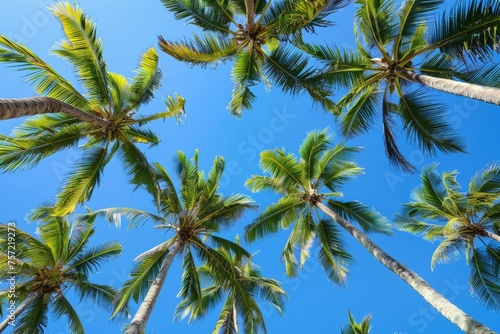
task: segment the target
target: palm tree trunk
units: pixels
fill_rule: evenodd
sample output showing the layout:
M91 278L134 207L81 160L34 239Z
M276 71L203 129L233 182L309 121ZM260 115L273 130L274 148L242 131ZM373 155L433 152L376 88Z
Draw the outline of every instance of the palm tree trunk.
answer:
M485 231L488 237L492 239L498 241L496 242L500 242L500 236L496 234L492 233L488 231Z
M94 124L100 127L107 127L110 125L109 121L95 116L66 103L49 97L32 97L30 98L22 98L0 99L0 120L9 119L41 114L62 112L72 116L82 121Z
M233 320L235 332L238 334L239 333L238 318L238 313L237 313L235 301L233 301L232 309L233 315Z
M41 291L37 291L32 294L20 305L16 308L12 314L7 314L7 318L1 323L0 324L0 333L1 333L10 325L9 323L13 321L15 323L22 312L27 308L36 300L42 297L43 296L43 292Z
M162 262L160 269L156 278L150 287L145 298L141 304L125 334L142 334L148 320L151 314L155 304L159 296L161 289L164 284L169 269L175 256L180 251L180 242L176 240Z
M482 101L498 105L500 105L500 89L497 88L466 83L448 79L434 77L415 73L416 72L401 70L396 73L400 74L408 80L416 82L428 87L441 91Z
M323 212L338 223L352 235L378 260L407 283L441 314L465 332L473 334L496 334L496 333L475 320L450 302L433 288L424 280L416 274L386 253L380 248L365 234L322 203L317 201L316 206Z
M256 0L245 0L246 12L247 10L246 17L246 27L249 33L254 33L255 25L255 6L254 1Z

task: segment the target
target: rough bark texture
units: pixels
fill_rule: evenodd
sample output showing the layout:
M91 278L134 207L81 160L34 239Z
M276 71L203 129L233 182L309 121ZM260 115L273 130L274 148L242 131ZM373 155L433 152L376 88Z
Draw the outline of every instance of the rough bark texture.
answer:
M34 301L43 296L43 293L40 291L38 291L34 293L29 297L20 305L16 308L12 314L7 314L7 318L1 323L0 324L0 333L2 333L9 326L10 326L9 322L14 321L15 324L18 320L18 318L23 311L31 305Z
M409 80L420 83L428 87L441 91L478 100L498 105L500 105L500 89L492 87L483 86L467 83L441 78L434 77L420 74L410 71L400 70L399 73Z
M162 262L160 269L156 278L150 287L145 298L141 304L125 334L140 334L142 333L151 314L160 293L161 289L164 284L169 269L175 256L180 251L180 244L178 240L176 240L169 252Z
M446 299L419 276L387 254L380 248L367 236L349 222L320 202L315 205L327 215L338 223L352 235L378 260L390 270L400 277L427 301L432 306L440 313L465 332L472 334L496 334L495 332L475 320Z
M72 116L82 121L94 124L100 127L106 127L110 124L109 121L105 120L83 111L73 106L59 100L47 97L33 97L29 98L0 99L0 120L9 119L41 114L62 112Z

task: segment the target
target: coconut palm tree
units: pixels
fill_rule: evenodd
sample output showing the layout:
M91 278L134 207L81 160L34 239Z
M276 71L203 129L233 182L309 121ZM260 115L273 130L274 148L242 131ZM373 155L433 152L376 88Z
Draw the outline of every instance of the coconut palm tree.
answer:
M283 252L287 273L293 275L299 263L294 253L299 252L301 266L309 256L309 251L315 239L319 242L319 259L329 278L335 282L344 283L347 271L346 264L350 258L342 248L343 241L337 227L341 226L359 242L378 260L407 283L439 312L457 326L468 333L494 333L472 318L447 300L420 277L386 253L367 236L364 232L378 232L390 234L390 224L378 213L357 201L341 201L337 198L342 196L341 187L363 171L349 158L359 149L346 146L342 143L331 147L329 134L325 130L308 133L300 148L300 160L293 154L281 149L262 151L260 159L260 167L269 175L265 176L253 176L245 183L254 191L270 190L282 196L278 201L268 206L246 229L246 239L251 242L292 226L293 227ZM357 222L363 231L354 226L349 220ZM326 215L330 219L323 219L321 215ZM324 193L321 188L326 188Z
M209 309L215 308L217 304L223 300L223 306L213 333L224 333L231 334L244 333L248 334L257 333L267 333L263 315L259 307L257 297L271 303L274 308L281 314L283 309L286 293L281 287L279 282L273 279L263 277L259 267L252 261L252 257L237 255L222 246L215 250L225 259L227 264L235 269L235 279L226 277L222 282L218 280L217 272L219 268L206 263L197 268L198 274L202 279L205 287L201 290L201 297L197 294L193 295L185 285L178 295L183 299L178 305L175 318L181 319L189 315L189 323L203 317ZM239 319L243 320L240 326Z
M444 12L439 18L434 15L444 0L404 0L398 10L395 6L395 2L390 0L355 0L358 6L354 23L358 49L350 50L329 46L302 44L302 48L325 65L324 74L334 89L347 91L337 104L342 134L347 138L353 138L369 131L379 118L375 115L380 112L386 153L391 163L407 172L416 172L415 168L404 157L397 145L397 128L400 124L410 141L427 155L435 155L438 150L447 153L464 151L463 144L446 118L447 106L434 97L433 91L446 92L500 105L500 63L492 62L494 52L498 50L500 26L500 2L493 0L478 0L453 2L452 8ZM488 64L482 64L478 60L488 60Z
M361 323L357 323L354 318L350 311L348 312L349 322L349 323L342 328L341 333L342 334L369 334L371 328L370 323L372 316L370 315L365 316L362 320Z
M464 253L466 261L470 269L470 276L469 283L473 292L477 295L480 301L495 310L500 310L500 164L496 163L487 166L472 177L467 192L462 192L460 185L457 180L457 171L445 172L440 174L436 171L437 163L425 168L421 172L422 183L413 193L411 202L404 204L403 212L395 216L395 221L400 229L422 236L427 240L440 242L431 259L431 265L433 269L436 263L446 263L457 260L460 253Z
M82 86L80 91L27 47L0 35L0 60L26 72L26 81L32 84L39 97L20 99L0 99L0 119L11 118L29 115L38 115L27 119L13 131L11 136L0 135L0 169L9 172L34 167L41 160L59 151L72 147L81 150L81 155L74 165L57 196L56 215L65 215L73 211L77 205L88 199L98 184L104 168L117 152L123 163L123 169L129 174L132 184L145 185L152 194L158 191L152 168L136 144L141 143L156 145L160 140L156 134L142 126L150 121L182 115L184 100L180 97L169 97L165 100L167 111L149 115L138 115L138 110L150 100L160 84L161 73L158 67L158 55L152 47L142 54L135 76L130 81L120 74L108 71L103 55L103 42L97 37L96 26L78 6L61 1L49 7L61 24L66 38L53 47L52 53L71 64Z
M141 254L136 259L136 264L130 273L131 279L125 282L118 295L114 316L125 308L132 297L137 303L142 299L140 306L126 331L127 334L142 332L152 312L173 260L177 255L182 258L182 266L183 270L182 285L187 295L201 297L199 278L196 269L195 259L199 258L211 266L217 267L216 274L218 279L228 279L235 276L235 269L228 265L225 258L212 247L220 246L230 249L238 256L251 255L236 243L216 235L221 229L230 227L246 210L256 207L248 196L237 194L224 197L218 190L225 164L222 157L217 157L207 176L198 169L198 150L190 160L182 151L178 151L176 165L180 181L180 191L176 190L173 181L165 169L160 164L155 164L156 177L160 185L160 200L158 206L158 214L130 208L114 208L99 210L83 216L87 217L104 216L113 222L125 215L133 227L148 220L158 223L156 228L172 232L172 236L164 242ZM241 289L239 293L245 293Z
M184 20L201 28L205 34L201 35L195 34L193 38L175 42L159 37L159 45L162 50L176 59L193 65L212 66L228 60L233 61L232 74L233 85L232 98L227 107L231 114L240 116L243 109L250 109L256 97L250 88L260 82L270 88L272 82L286 92L293 94L306 92L323 107L330 110L334 109L334 103L327 97L331 94L324 86L321 78L315 76L315 70L309 65L307 60L298 50L287 47L285 42L291 35L300 35L302 30L311 31L315 28L329 25L326 16L349 4L350 0L320 0L314 1L292 0L283 1L255 0L161 0L166 8L173 13L175 18Z
M0 247L2 251L0 255L0 279L3 281L12 277L13 271L15 278L15 299L12 298L10 289L2 290L0 296L2 308L15 302L16 308L0 325L0 332L13 325L13 333L43 333L47 326L49 309L56 318L66 316L71 333L85 333L83 325L68 296L76 295L83 299L91 301L100 307L105 306L111 307L116 291L110 286L93 283L89 276L110 259L121 254L122 247L117 242L110 242L92 247L87 246L95 230L93 226L94 219L83 220L76 222L70 222L67 217L53 217L49 216L50 207L38 209L31 218L40 221L37 231L39 239L19 229L13 224L0 224ZM15 254L10 258L12 246L15 242Z

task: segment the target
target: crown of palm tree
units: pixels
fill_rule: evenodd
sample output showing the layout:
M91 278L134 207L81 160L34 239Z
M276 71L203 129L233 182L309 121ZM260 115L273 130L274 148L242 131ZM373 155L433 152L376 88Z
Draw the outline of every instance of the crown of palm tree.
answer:
M341 333L342 334L369 334L371 328L370 323L372 316L370 315L364 316L361 322L362 323L357 323L354 317L350 311L348 311L349 323L342 328Z
M234 61L232 76L234 86L231 100L227 107L231 114L240 116L243 109L250 109L256 97L249 87L261 82L265 83L266 87L270 87L271 81L287 92L294 94L305 91L317 102L329 111L335 108L333 103L328 97L331 93L323 86L323 80L315 75L316 71L308 65L307 59L298 51L285 46L282 42L294 35L300 35L302 30L313 31L315 27L329 26L326 16L351 2L344 0L330 0L310 1L296 0L278 1L256 0L195 0L162 0L166 8L173 13L176 19L182 19L201 28L205 33L201 36L195 34L192 39L176 42L167 41L160 35L159 44L161 49L178 60L197 65L217 64L229 59Z
M80 91L44 61L24 46L0 35L0 60L26 72L26 81L32 84L39 98L3 100L0 105L13 107L6 111L19 111L21 116L36 113L50 113L31 117L15 128L11 136L0 135L0 168L5 171L14 171L33 167L43 159L59 151L76 146L82 153L62 185L61 192L57 195L56 214L64 215L73 211L77 205L88 199L98 184L103 170L107 163L118 153L123 163L123 168L136 186L143 185L152 193L158 192L153 170L136 144L141 143L156 145L160 140L154 132L143 128L144 124L159 119L178 117L183 113L184 99L178 96L165 99L167 111L149 115L138 115L139 108L149 102L160 85L161 73L158 67L158 55L152 47L143 53L134 77L129 81L122 75L109 71L103 56L103 43L97 36L95 25L78 6L62 2L49 7L62 26L66 38L52 48L53 54L67 61L74 69L82 87Z
M111 306L116 293L112 287L94 283L89 280L89 275L94 272L107 261L121 253L122 247L117 242L110 242L89 248L88 243L95 231L93 225L94 219L82 220L71 223L64 217L53 218L49 213L53 208L45 207L37 210L31 215L31 220L39 220L38 231L39 238L34 237L27 233L13 226L0 224L2 236L15 235L16 249L16 258L12 262L8 257L9 240L5 238L0 239L1 258L0 269L0 280L8 279L15 270L16 284L16 300L19 309L25 310L15 318L16 325L13 333L43 333L48 321L47 314L50 309L56 318L66 316L70 328L73 333L85 333L82 323L76 311L67 298L68 292L74 293L82 299L90 300L98 306ZM2 290L0 294L1 303L9 302L9 290Z
M235 269L235 277L226 277L221 281L217 272L219 268L206 264L201 265L196 269L201 279L202 286L200 299L198 295L192 296L187 289L181 289L179 296L184 299L177 306L175 318L181 319L189 315L189 323L205 316L208 310L215 308L221 301L223 305L213 333L266 333L264 317L258 305L258 297L271 304L282 315L286 294L279 282L273 279L263 277L259 267L253 262L251 257L235 254L228 249L219 247L215 250L225 259L228 266ZM239 321L240 317L243 321L241 332Z
M343 240L334 221L322 218L322 213L315 204L324 201L343 217L357 221L365 231L390 234L390 227L386 219L370 208L357 201L342 201L338 199L343 195L340 191L345 183L362 173L362 169L349 159L359 148L346 146L342 142L330 148L331 138L326 130L310 132L304 140L299 150L300 160L294 154L278 149L261 152L260 166L269 176L252 176L245 184L253 191L270 190L283 196L277 202L270 205L247 227L245 237L250 242L294 225L283 251L287 274L295 277L299 265L303 266L310 255L310 250L316 240L319 245L319 259L329 279L336 283L344 283L348 272L348 265L352 259L345 249ZM300 255L300 263L296 257L297 251Z
M460 253L465 253L465 259L471 270L469 282L473 292L477 295L480 301L495 310L500 309L500 164L496 163L487 166L471 178L467 192L462 192L457 179L457 171L447 172L440 174L436 171L436 163L423 169L421 175L422 184L414 191L411 202L404 204L403 212L395 216L395 221L400 229L417 235L421 235L427 240L440 242L433 255L431 261L432 269L436 263L446 263L458 260Z
M426 154L435 155L438 150L447 153L464 151L464 145L446 118L448 108L432 95L428 88L500 104L500 63L479 64L480 59L491 61L498 48L500 25L500 3L494 0L453 2L453 8L438 17L434 14L444 0L404 0L398 10L392 0L355 0L358 7L355 17L354 27L357 44L357 50L347 50L336 47L297 43L302 49L324 64L324 77L336 89L347 91L337 104L342 134L347 138L355 137L369 131L377 121L377 114L381 114L386 154L393 165L407 172L416 171L399 150L397 143L397 129L400 125L411 142Z
M217 157L207 175L198 168L198 150L190 160L182 151L178 151L176 165L177 172L180 179L180 188L178 192L171 177L160 164L154 164L155 177L160 187L160 199L157 205L159 213L155 214L140 210L127 208L114 208L98 210L83 216L88 217L104 216L114 223L122 214L128 219L132 228L149 220L159 224L154 227L174 234L164 242L141 254L136 259L136 264L131 272L130 278L119 291L114 316L125 308L132 297L137 302L150 294L152 287L161 287L174 257L179 253L182 258L182 290L194 298L201 298L200 282L196 269L195 259L197 258L218 269L214 272L220 281L234 276L234 268L227 264L225 259L214 247L222 247L230 250L239 256L251 256L246 250L236 243L216 235L220 231L233 225L238 218L248 209L256 208L249 196L239 194L223 196L218 190L225 166L223 157ZM137 333L138 328L131 326L126 333ZM137 312L136 317L142 318L141 312ZM157 295L155 295L153 305L156 301ZM148 308L149 313L153 310Z

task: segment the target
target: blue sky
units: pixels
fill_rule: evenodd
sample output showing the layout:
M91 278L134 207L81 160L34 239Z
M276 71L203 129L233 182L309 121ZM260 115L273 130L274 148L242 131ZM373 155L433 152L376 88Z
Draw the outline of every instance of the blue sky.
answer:
M159 162L172 172L172 160L177 150L184 150L189 157L199 148L201 168L209 169L215 156L222 155L226 161L226 174L221 190L224 194L237 193L249 194L263 208L277 198L268 194L252 194L242 185L251 174L259 174L258 157L259 150L283 147L295 152L308 131L329 127L335 133L337 126L333 117L314 108L307 96L289 97L275 87L268 93L260 85L254 90L258 97L252 111L246 111L240 120L230 116L225 108L231 93L230 66L222 65L216 69L191 67L160 53L160 65L163 72L163 84L154 100L141 111L146 114L164 110L161 96L177 93L186 98L187 119L183 125L177 125L173 119L151 125L162 138L161 144L145 152L152 162ZM345 235L349 250L355 259L346 287L336 287L329 283L313 256L295 280L286 278L280 255L288 234L284 231L270 238L248 245L251 252L259 251L255 258L265 275L280 280L289 296L284 317L263 305L268 333L339 333L342 325L346 323L348 309L359 321L365 314L372 314L373 334L460 333L459 329L442 317L405 283L384 267L349 235ZM157 34L167 39L179 39L195 30L183 22L176 22L160 1L100 1L80 0L79 4L97 22L98 32L104 43L104 54L109 70L131 77L142 52L157 43ZM449 119L467 143L467 153L426 157L408 145L402 145L405 154L417 168L439 160L439 171L459 169L459 180L464 186L475 172L499 157L497 129L500 119L498 107L450 95L438 94L449 107ZM383 249L416 272L470 316L500 332L499 316L477 302L467 286L468 272L463 257L456 263L437 266L434 271L430 271L430 259L435 246L414 236L396 231L394 237L371 236ZM346 199L357 199L375 208L389 218L400 209L400 204L409 201L410 192L419 184L419 175L405 175L390 167L383 150L381 125L377 124L373 132L346 143L364 148L356 161L366 172L344 189ZM36 167L27 171L0 175L0 222L15 221L20 228L33 232L36 225L26 223L23 218L34 208L53 199L66 172L78 155L78 151L66 151L43 161ZM59 71L72 78L71 68L48 53L50 46L62 38L60 26L44 7L51 2L44 0L23 0L3 3L0 13L0 33L24 43ZM105 265L94 277L97 281L119 287L127 278L134 257L165 239L166 235L147 224L134 230L118 229L100 221L93 242L118 241L125 247L121 257ZM147 328L149 333L209 333L213 327L218 316L216 309L203 320L190 325L186 321L172 322L181 273L179 261L175 261ZM94 209L122 206L154 211L148 195L142 190L135 191L127 182L119 162L114 160L107 168L100 186L86 206ZM319 31L315 38L346 47L354 46L352 35L352 17L355 9L351 6L330 17L338 25ZM109 313L73 299L88 333L117 333L124 322L108 321ZM33 89L22 80L22 74L2 63L0 70L0 97L5 98L34 96ZM225 236L232 238L236 234L242 235L245 226L255 218L256 211L245 215ZM54 334L70 333L64 320L55 321L51 317L47 333ZM20 120L0 121L0 133L7 135Z

